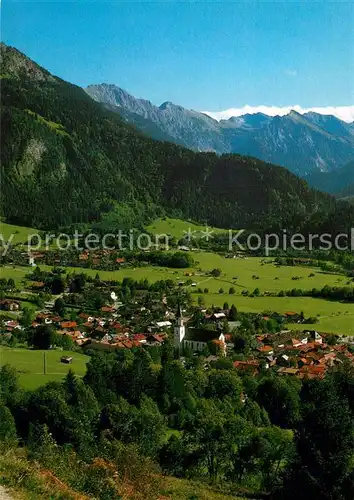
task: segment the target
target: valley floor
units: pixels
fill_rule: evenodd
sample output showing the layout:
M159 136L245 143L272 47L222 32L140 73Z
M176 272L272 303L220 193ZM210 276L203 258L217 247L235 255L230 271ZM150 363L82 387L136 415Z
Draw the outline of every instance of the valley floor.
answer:
M94 277L98 273L103 280L121 280L125 277L130 277L136 280L147 278L151 282L169 279L181 284L191 292L195 303L200 295L206 306L222 306L226 302L233 304L242 312L261 312L274 311L282 314L288 311L303 312L306 317L318 317L316 327L319 331L347 335L354 335L354 304L308 297L279 297L266 295L277 293L281 290L287 291L294 288L304 290L319 289L327 285L334 287L354 286L354 282L341 274L324 273L320 268L305 266L275 266L270 258L266 259L255 257L232 259L226 258L214 253L197 251L191 253L196 263L193 268L183 269L174 269L155 266L148 266L133 268L129 267L110 271L75 267L66 268L67 272L83 272ZM31 269L27 267L11 266L0 267L0 276L7 279L12 278L20 284ZM242 295L243 291L253 292L255 288L259 289L262 296L249 297ZM221 271L220 277L212 277L206 273L218 267ZM51 270L49 266L41 265L41 270ZM300 324L299 328L309 327L312 325ZM230 288L234 288L235 294L229 294Z

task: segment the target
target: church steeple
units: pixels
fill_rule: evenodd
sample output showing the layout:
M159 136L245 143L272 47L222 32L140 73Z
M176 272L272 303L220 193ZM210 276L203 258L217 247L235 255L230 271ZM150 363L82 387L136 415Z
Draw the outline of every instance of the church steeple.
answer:
M178 301L177 313L177 317L181 317L182 316L182 312L180 302Z
M185 328L183 320L182 311L181 306L179 301L178 304L176 315L177 324L174 328L174 346L178 348L179 348L182 342L185 335Z

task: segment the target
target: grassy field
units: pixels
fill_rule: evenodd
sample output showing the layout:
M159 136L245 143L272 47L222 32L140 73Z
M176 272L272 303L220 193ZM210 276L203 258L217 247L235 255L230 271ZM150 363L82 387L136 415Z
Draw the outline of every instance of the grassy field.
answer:
M0 221L0 233L5 241L9 240L12 234L14 235L11 241L12 244L27 243L29 235L38 233L38 230L28 227L18 226L10 224L5 223Z
M79 353L68 351L53 351L31 350L23 348L18 348L14 349L0 346L0 365L9 364L15 367L20 374L19 379L20 385L25 389L29 390L34 389L50 381L59 381L63 379L69 370L71 368L77 375L82 376L86 373L86 363L90 360L88 356ZM73 360L72 364L64 364L60 362L60 358L65 355L72 356ZM43 373L44 363L44 351L46 356L46 374Z
M12 277L17 285L21 283L25 278L26 275L31 272L31 268L28 266L29 267L14 266L7 265L5 266L1 266L0 269L0 278L8 279Z
M158 219L145 228L149 231L154 234L166 234L174 237L178 239L185 237L185 232L192 231L195 238L199 238L203 236L203 232L206 228L206 225L201 225L193 222L170 218L163 219ZM214 233L218 233L227 232L227 230L219 228L213 227L208 226L209 230L213 231Z
M230 305L234 303L239 311L246 312L260 312L275 311L280 313L284 313L288 311L304 312L305 317L318 317L319 322L314 325L308 324L292 324L288 326L295 329L316 329L324 332L350 335L354 335L354 304L335 302L307 297L253 297L235 296L224 294L210 294L208 295L203 295L207 302L220 307L226 302Z

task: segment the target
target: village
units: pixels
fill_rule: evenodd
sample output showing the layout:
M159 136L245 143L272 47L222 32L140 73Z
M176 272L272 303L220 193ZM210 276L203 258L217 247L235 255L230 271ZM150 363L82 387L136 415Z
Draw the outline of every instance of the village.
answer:
M304 319L301 314L290 311L283 315L273 313L268 315L239 313L234 305L223 308L207 308L193 304L190 296L168 281L152 284L126 279L122 283L114 282L108 283L74 274L64 283L62 278L36 270L32 278L40 281L30 281L29 289L32 296L42 296L42 307L26 325L22 319L24 315L23 302L5 297L0 301L1 317L1 341L13 346L32 335L28 332L50 330L56 339L47 348L54 349L64 345L71 349L86 352L90 350L146 349L159 348L166 342L172 344L178 357L202 356L206 367L221 358L229 359L237 371L255 376L262 371L269 370L281 376L304 378L323 378L328 371L347 362L354 363L352 337L342 337L314 330L291 330L289 321L298 326ZM44 294L43 289L48 288L48 282L58 295ZM16 319L6 317L6 311L18 315Z

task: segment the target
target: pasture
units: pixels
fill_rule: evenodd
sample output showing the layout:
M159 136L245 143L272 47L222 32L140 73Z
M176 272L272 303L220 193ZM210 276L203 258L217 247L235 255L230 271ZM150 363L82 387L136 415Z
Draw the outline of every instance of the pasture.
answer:
M168 218L158 219L153 222L145 228L151 233L156 234L166 234L174 237L177 239L182 239L190 229L192 236L197 239L202 237L207 226L214 234L219 233L227 232L227 229L223 229L199 224L190 221L186 221L178 219Z
M13 244L18 244L20 243L27 244L29 235L38 233L38 230L28 227L14 225L5 223L0 221L0 233L4 241L8 241L11 237L13 235L11 242Z
M90 360L88 356L75 352L54 350L52 351L34 350L23 348L9 348L4 346L0 346L0 365L9 364L15 367L19 373L19 382L22 387L27 390L32 390L50 381L61 381L71 368L77 376L83 376L86 372L86 363ZM64 364L60 362L60 358L65 355L74 357L72 364ZM44 352L46 357L46 374L44 374Z
M235 296L224 294L210 294L206 295L202 294L208 306L209 304L222 307L225 301L230 305L234 304L240 312L251 312L255 313L262 312L270 312L275 311L280 313L284 313L288 311L300 312L304 312L305 317L317 317L319 321L315 324L291 324L291 328L298 329L314 329L325 332L349 335L354 335L354 304L344 303L306 297L253 297ZM196 301L199 294L195 295Z

